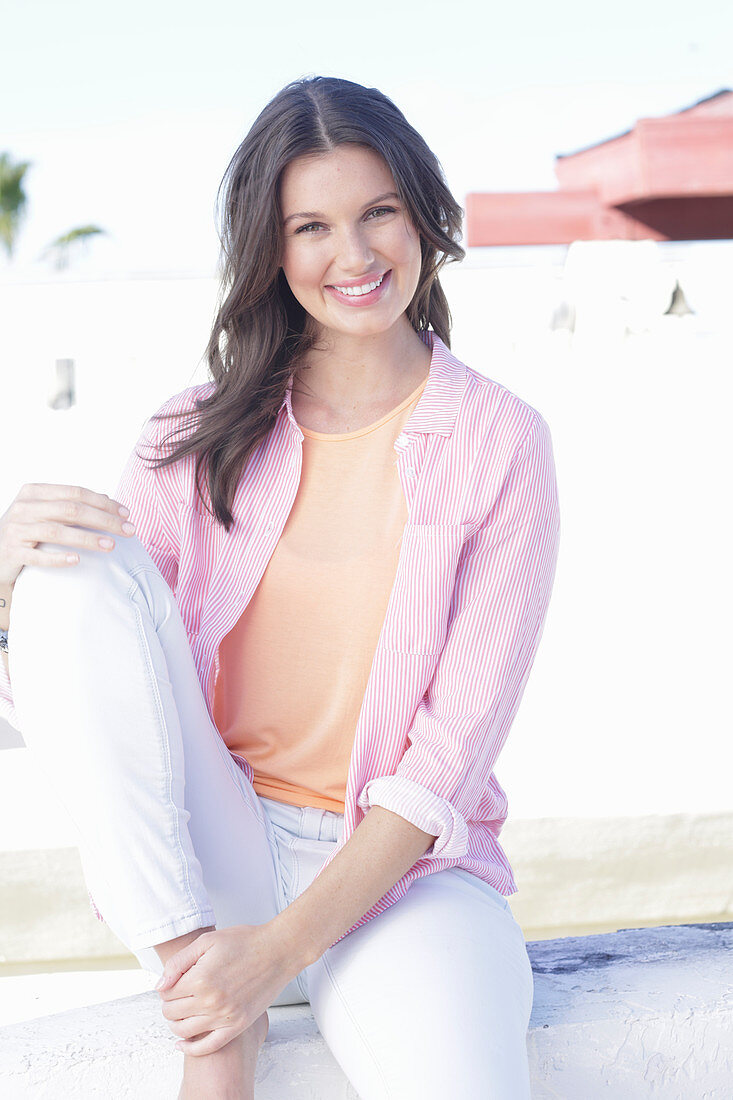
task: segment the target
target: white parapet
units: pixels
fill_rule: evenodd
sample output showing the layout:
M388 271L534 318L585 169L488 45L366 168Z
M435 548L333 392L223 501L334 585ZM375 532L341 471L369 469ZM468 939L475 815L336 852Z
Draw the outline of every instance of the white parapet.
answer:
M729 1100L733 1092L733 922L622 930L616 933L531 942L528 946L535 977L535 998L528 1040L534 1100L703 1100ZM82 1100L94 1095L141 1100L176 1100L183 1060L174 1047L176 1039L161 1015L159 997L149 992L0 1029L0 1095L5 1100ZM360 1100L323 1041L308 1005L270 1008L270 1032L257 1062L256 1100Z
M528 1041L533 1083L533 1100L697 1100L730 1100L733 1095L733 922L729 922L630 929L608 934L540 941L528 945L535 978L535 999Z

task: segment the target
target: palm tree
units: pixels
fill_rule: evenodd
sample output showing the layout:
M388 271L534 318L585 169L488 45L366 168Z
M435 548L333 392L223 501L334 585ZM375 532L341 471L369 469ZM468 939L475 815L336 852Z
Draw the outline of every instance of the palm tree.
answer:
M76 251L79 244L83 245L93 236L106 233L100 227L92 225L75 228L60 236L49 245L41 255L41 258L50 258L58 270L68 267L72 252Z
M0 239L10 260L12 258L22 220L26 214L27 198L24 188L24 178L31 162L13 162L9 153L3 151L0 155ZM57 238L43 252L41 258L51 257L57 270L68 267L71 254L92 237L107 232L98 226L88 225L75 228Z
M0 239L7 253L8 259L12 257L22 219L26 212L27 200L23 185L25 173L30 166L30 162L12 163L9 153L5 152L0 155Z

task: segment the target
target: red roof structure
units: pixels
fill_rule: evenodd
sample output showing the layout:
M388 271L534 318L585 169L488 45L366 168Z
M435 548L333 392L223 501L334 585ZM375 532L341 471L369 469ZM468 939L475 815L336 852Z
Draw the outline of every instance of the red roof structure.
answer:
M733 90L724 89L668 116L639 119L629 131L579 151L556 157L555 172L559 185L559 191L503 193L468 193L466 200L467 244L471 246L570 243L575 240L696 240L733 238Z

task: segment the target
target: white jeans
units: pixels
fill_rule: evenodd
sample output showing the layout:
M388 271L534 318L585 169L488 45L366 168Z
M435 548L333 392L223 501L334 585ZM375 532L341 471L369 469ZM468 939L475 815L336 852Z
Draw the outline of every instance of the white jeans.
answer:
M163 971L153 946L203 926L266 923L306 889L342 835L344 816L327 810L296 807L257 795L210 720L184 627L172 592L138 538L117 537L112 552L80 550L80 563L67 567L25 566L16 583L11 607L9 667L15 703L26 745L49 776L76 825L86 883L107 924L146 969ZM533 980L524 938L506 899L486 883L460 868L439 871L413 882L408 895L334 945L283 989L273 1005L309 1002L321 1034L362 1100L530 1100L526 1037L533 997Z

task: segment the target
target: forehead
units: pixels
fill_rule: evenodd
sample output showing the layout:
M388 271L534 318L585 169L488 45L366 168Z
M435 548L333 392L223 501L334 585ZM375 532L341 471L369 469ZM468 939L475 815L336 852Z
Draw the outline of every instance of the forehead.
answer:
M396 189L394 179L383 157L372 148L347 144L324 154L302 156L291 161L283 171L280 181L280 192L284 213L290 213L286 206L305 200L313 204L319 200L334 199L344 195L345 187L352 193L377 193L374 189L381 190Z

